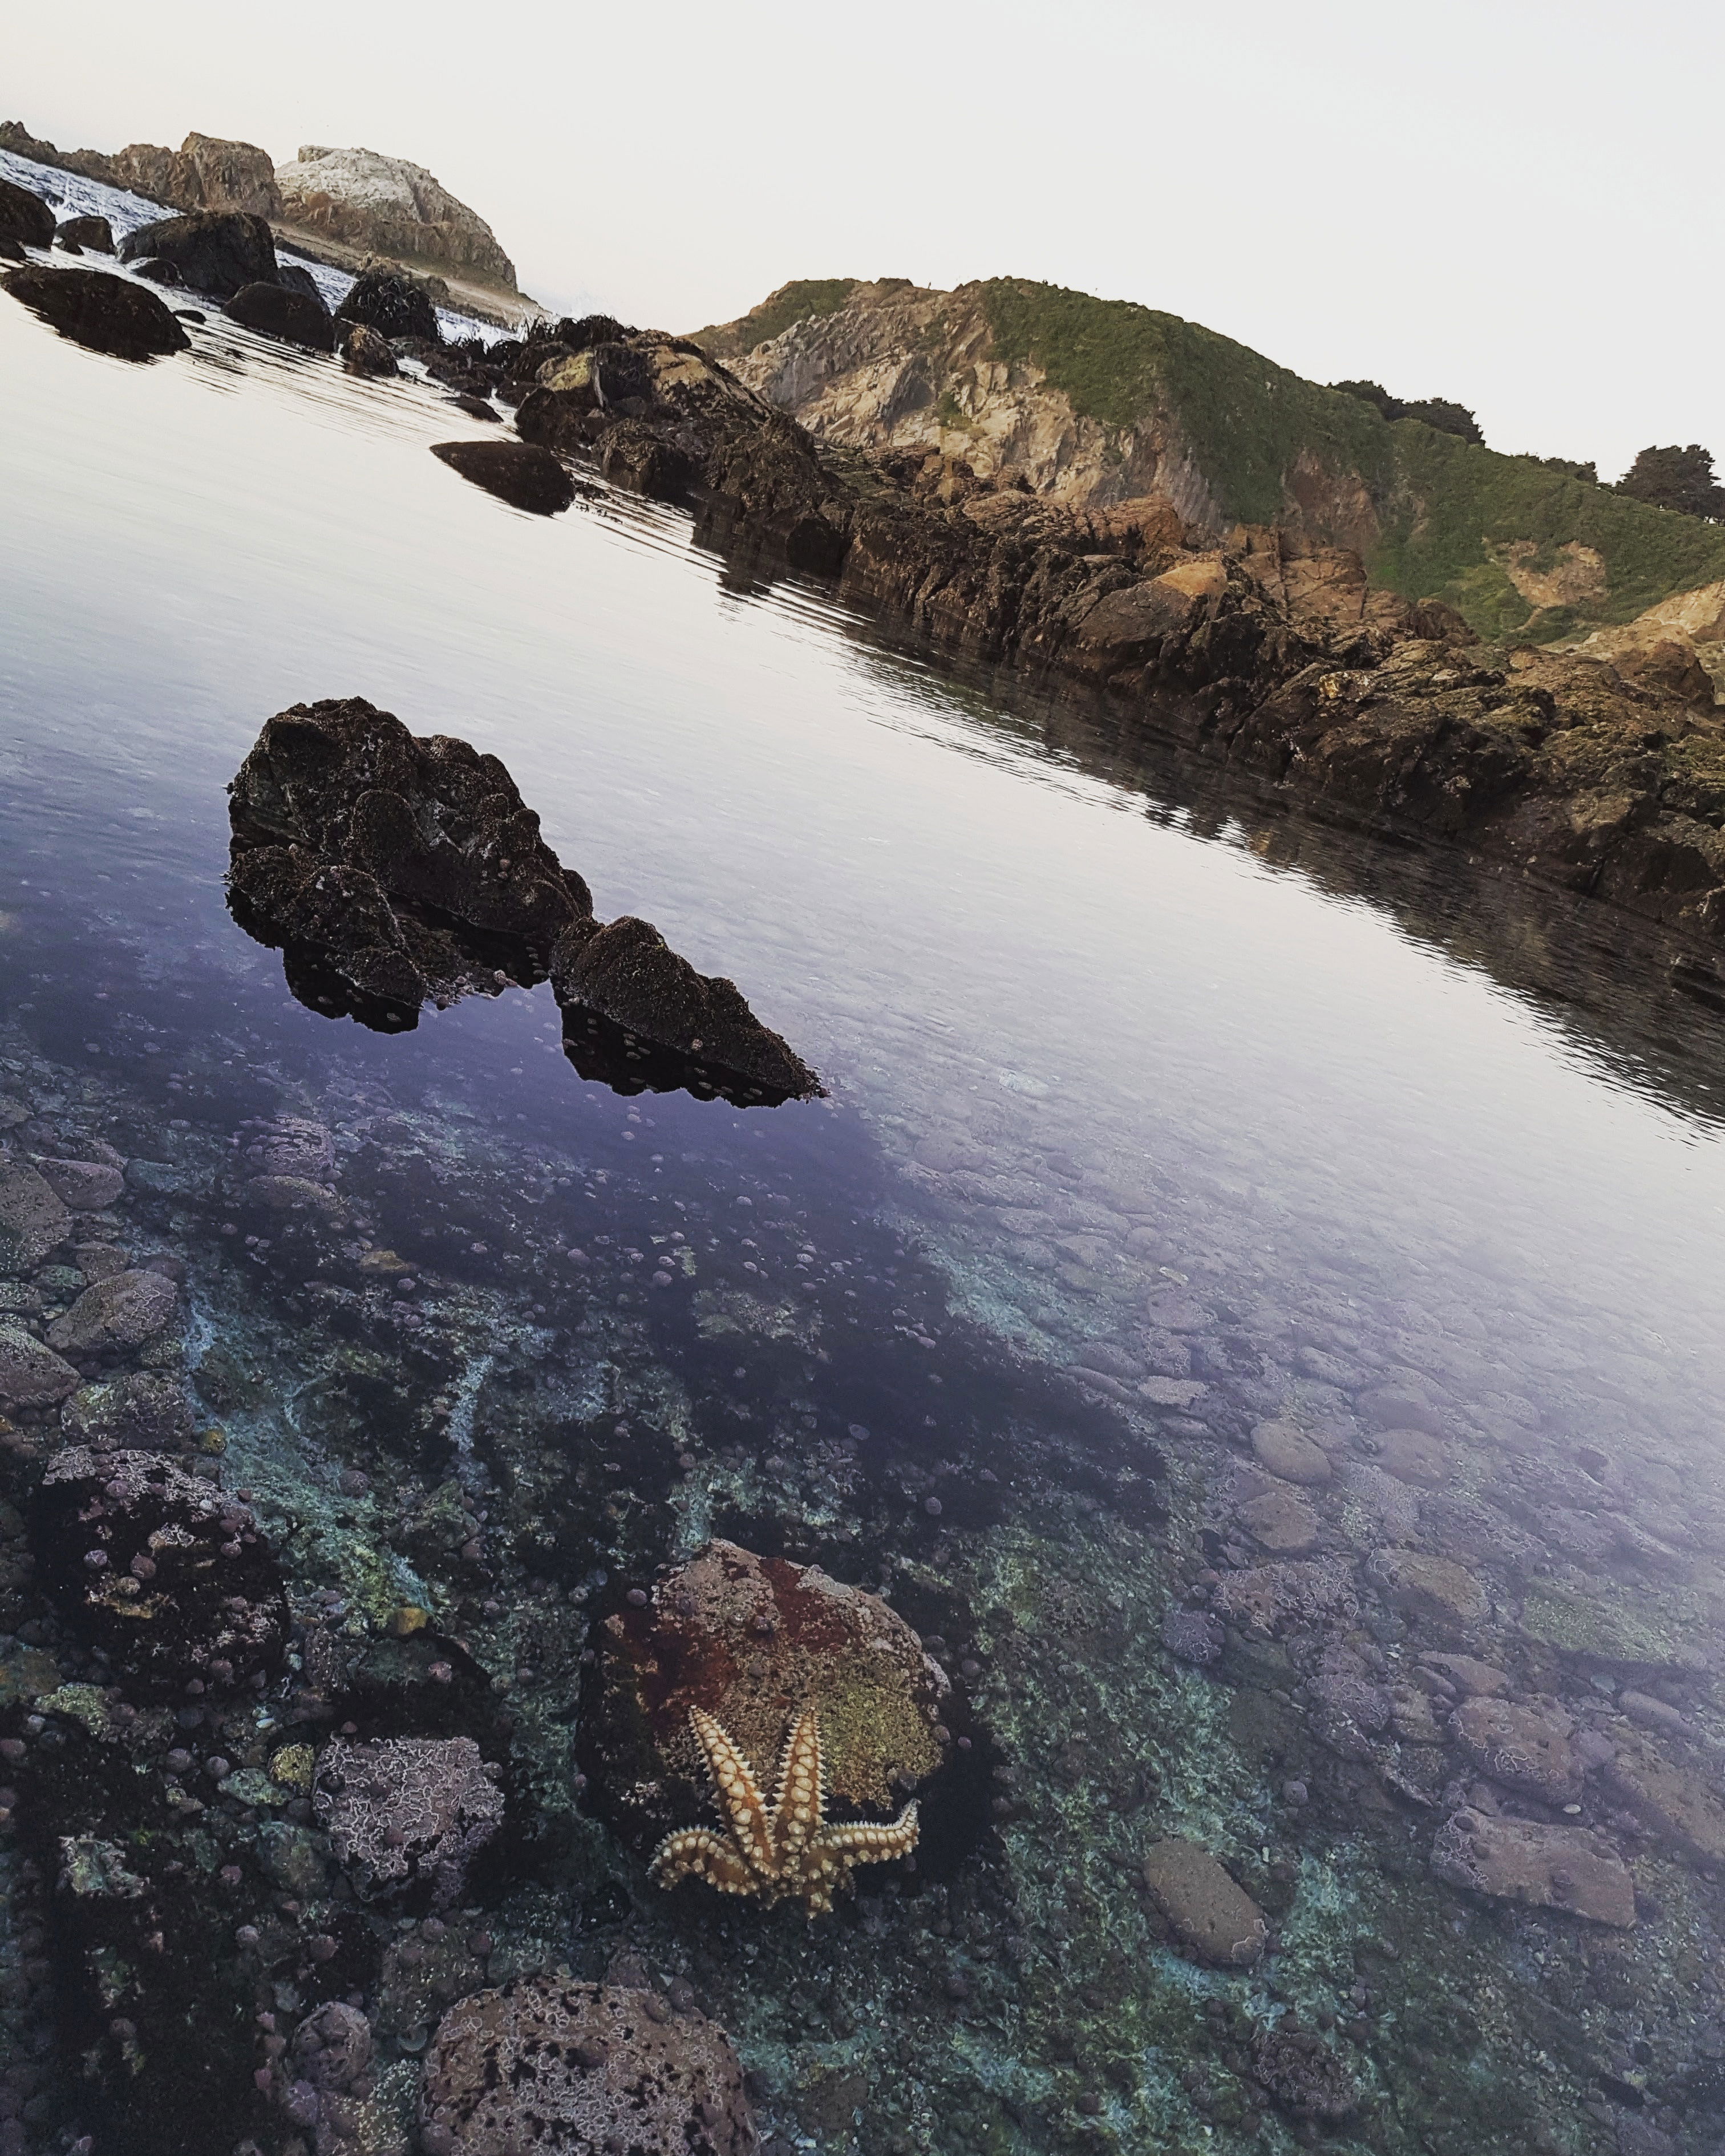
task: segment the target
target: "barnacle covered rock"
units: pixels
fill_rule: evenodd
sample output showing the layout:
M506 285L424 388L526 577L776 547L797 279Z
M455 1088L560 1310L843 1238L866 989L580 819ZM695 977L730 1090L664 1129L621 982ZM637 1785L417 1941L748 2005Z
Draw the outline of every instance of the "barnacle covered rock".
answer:
M385 1897L428 1887L433 1906L444 1906L459 1896L470 1861L492 1837L502 1819L505 1802L495 1780L497 1769L485 1761L471 1738L442 1739L398 1738L374 1743L332 1742L319 1759L314 1810L330 1835L335 1854L363 1895Z
M465 1998L444 2016L428 2052L421 2106L421 2145L428 2156L494 2156L511 2147L539 2156L585 2156L588 2151L627 2150L629 2156L751 2156L757 2143L737 2057L722 2030L696 2012L674 2013L655 1994L570 1981L562 1974L541 1974Z
M644 1607L626 1603L598 1628L592 1682L582 1719L583 1763L602 1809L638 1845L709 1816L709 1777L691 1724L691 1707L720 1722L763 1785L771 1784L793 1717L808 1711L818 1714L828 1796L836 1809L896 1814L906 1794L945 1763L952 1743L942 1718L948 1682L910 1626L879 1597L808 1568L716 1540L659 1578Z
M289 1613L279 1568L249 1507L154 1450L101 1450L78 1445L57 1453L47 1466L39 1501L37 1537L39 1567L86 1640L105 1651L116 1671L149 1687L180 1692L193 1677L220 1689L275 1669L287 1640Z

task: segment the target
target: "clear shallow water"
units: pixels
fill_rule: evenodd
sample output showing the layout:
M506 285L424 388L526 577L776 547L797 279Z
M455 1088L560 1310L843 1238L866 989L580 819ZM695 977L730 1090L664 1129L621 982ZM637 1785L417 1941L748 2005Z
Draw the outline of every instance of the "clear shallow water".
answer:
M0 308L0 1090L73 1101L87 1081L153 1158L224 1142L246 1117L311 1111L360 1147L407 1117L416 1144L467 1155L477 1209L444 1260L491 1322L575 1326L524 1194L557 1242L597 1245L580 1178L604 1186L605 1229L619 1249L678 1209L711 1221L692 1300L608 1271L602 1299L638 1329L584 1367L567 1335L538 1351L544 1384L640 1422L676 1370L684 1415L746 1455L691 1471L660 1524L627 1547L649 1570L716 1522L967 1611L988 1755L1014 1763L1004 1824L978 1826L930 1892L778 1957L727 1994L701 1912L655 1898L619 1936L689 1967L771 2092L771 2130L807 2147L1292 2146L1298 2111L1230 2066L1189 2086L1204 1998L1346 2009L1358 1937L1384 1935L1400 1971L1368 1989L1402 1998L1348 2055L1370 2099L1343 2131L1368 2147L1584 2147L1612 2131L1591 2061L1651 2038L1667 2071L1697 2026L1680 2005L1628 2019L1595 1978L1599 1933L1536 1912L1521 1931L1434 1886L1424 1863L1432 1826L1476 1771L1380 1723L1362 1753L1305 1733L1297 1656L1285 1681L1226 1665L1227 1683L1168 1660L1158 1625L1212 1564L1244 1571L1265 1554L1238 1522L1252 1430L1266 1420L1314 1431L1332 1459L1319 1556L1357 1567L1381 1543L1459 1562L1486 1581L1464 1645L1512 1663L1518 1689L1615 1713L1615 1687L1700 1661L1681 1710L1704 1732L1720 1578L1707 1532L1717 1483L1722 1157L1712 1110L1716 1024L1662 987L1668 957L1652 941L1580 909L1475 881L1459 864L1384 863L1345 833L1297 834L1260 799L1081 714L896 654L821 593L736 578L691 546L686 520L609 494L548 523L503 508L425 454L432 441L484 432L414 382L360 384L213 320L183 359L141 369L76 351L18 309ZM227 916L224 785L272 711L320 696L363 695L418 731L459 733L502 758L603 915L639 911L702 969L736 980L822 1074L829 1100L767 1113L677 1096L630 1103L582 1084L559 1052L550 995L512 993L384 1040L304 1011ZM1228 1856L1282 1919L1273 1971L1202 1978L1147 1922L1131 1876L1159 1834L1182 1832ZM220 1208L174 1216L200 1329L193 1379L217 1350L256 1353L285 1382L304 1317L221 1241ZM1548 1666L1529 1592L1630 1613L1666 1639L1661 1650ZM952 1527L896 1522L855 1494L835 1499L814 1471L850 1424L891 1439L865 1481L916 1503L942 1489ZM1530 2061L1525 1975L1543 1953L1574 1974L1580 2035L1548 2084ZM1386 1392L1442 1433L1446 1479L1408 1486L1375 1465ZM295 1503L293 1450L267 1405L230 1413L242 1469L284 1509ZM1648 1893L1709 1952L1704 1881L1636 1842ZM1353 1636L1387 1683L1435 1643L1391 1609ZM955 2018L900 1975L963 1960L973 2003ZM1612 1950L1670 1984L1674 1918ZM853 2005L799 2030L779 2014L813 1984L849 1987ZM1410 2031L1467 1993L1477 2039L1460 2050ZM1268 1745L1242 1725L1240 1701L1294 1698ZM408 1250L413 1204L376 1199L377 1240ZM334 1457L335 1433L290 1415L307 1473ZM1666 1553L1581 1530L1602 1504ZM886 2087L880 2105L839 2103L827 2087L865 2071ZM557 1891L592 1897L593 1871L621 1861L583 1851ZM335 1530L305 1561L352 1590ZM1382 1768L1425 1793L1389 1825ZM1013 1497L966 1507L991 1458ZM1156 1518L1132 1494L1164 1461ZM1578 1003L1570 957L1598 946Z

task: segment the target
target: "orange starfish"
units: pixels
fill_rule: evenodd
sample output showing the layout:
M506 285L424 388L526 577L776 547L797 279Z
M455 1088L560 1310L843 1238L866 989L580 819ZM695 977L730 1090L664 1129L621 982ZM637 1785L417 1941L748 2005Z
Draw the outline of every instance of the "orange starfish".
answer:
M724 1823L724 1832L696 1827L672 1833L661 1842L652 1860L651 1876L667 1889L686 1876L702 1879L721 1892L757 1897L768 1904L785 1897L803 1900L809 1917L832 1910L834 1893L856 1866L906 1856L918 1840L917 1805L911 1802L891 1824L829 1822L824 1819L825 1787L818 1715L807 1710L793 1721L787 1737L773 1803L766 1802L747 1758L713 1716L691 1706L690 1722L709 1770Z

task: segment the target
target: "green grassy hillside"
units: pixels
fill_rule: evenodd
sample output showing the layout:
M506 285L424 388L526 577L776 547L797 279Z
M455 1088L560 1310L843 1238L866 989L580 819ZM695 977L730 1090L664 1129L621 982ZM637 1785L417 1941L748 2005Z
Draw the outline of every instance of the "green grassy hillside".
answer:
M1307 381L1235 341L1169 314L1027 280L999 279L961 289L954 306L982 305L997 358L1034 363L1081 414L1123 432L1159 408L1173 420L1227 519L1273 523L1286 511L1288 475L1303 456L1339 480L1356 475L1372 497L1381 534L1368 560L1374 580L1409 598L1442 597L1489 639L1523 633L1553 639L1587 624L1625 622L1663 597L1725 577L1725 527L1653 507L1555 470L1534 458L1502 455L1408 418L1389 421L1361 400ZM855 288L855 280L836 279L788 284L740 321L696 334L717 355L735 357L799 321L836 313ZM1568 547L1590 548L1604 560L1604 587L1574 608L1548 606L1529 626L1530 600L1515 588L1502 562L1512 547L1523 569L1551 571Z

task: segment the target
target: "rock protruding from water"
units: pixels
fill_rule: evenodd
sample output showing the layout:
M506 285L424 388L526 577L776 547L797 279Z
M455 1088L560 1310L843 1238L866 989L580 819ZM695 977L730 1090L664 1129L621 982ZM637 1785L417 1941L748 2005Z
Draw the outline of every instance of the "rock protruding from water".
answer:
M493 2156L504 2150L629 2150L632 2156L752 2156L757 2139L737 2056L722 2030L695 2010L676 2011L653 1992L572 1981L561 1972L521 1979L463 1999L444 2014L428 2051L421 2102L420 2145L429 2156Z
M336 309L337 320L368 326L387 339L412 336L439 344L443 336L431 296L408 278L388 270L367 270L358 276Z
M557 456L543 447L523 442L466 440L432 444L432 454L465 479L512 506L531 514L552 516L567 509L576 497L575 482Z
M585 880L558 861L501 762L452 737L416 737L393 716L356 699L295 706L270 720L231 787L230 908L249 934L284 950L290 986L309 1006L353 1015L383 1031L411 1026L421 1005L552 978L569 1027L578 1035L586 1020L614 1035L594 1074L629 1091L681 1084L697 1092L762 1104L818 1094L819 1079L778 1035L761 1024L732 983L700 976L644 921L597 922Z
M515 268L486 221L451 194L428 170L407 160L363 148L301 146L295 161L275 170L284 223L343 245L441 265L511 294L516 290Z
M127 359L143 360L187 349L190 340L166 305L154 294L127 279L108 273L28 263L3 275L4 289L69 339L88 348Z
M249 285L281 282L270 227L262 216L234 212L198 211L160 221L129 234L120 245L120 259L130 262L167 262L187 287L223 300L232 299Z
M116 249L110 220L100 214L86 214L64 219L56 226L55 243L66 249L113 254Z
M45 249L52 245L55 230L55 218L50 207L38 195L8 181L0 180L0 234L28 246Z
M581 1716L582 1760L603 1811L630 1840L641 1845L709 1816L709 1779L688 1722L691 1706L714 1716L770 1786L793 1717L812 1707L819 1716L826 1790L835 1806L886 1814L948 1759L952 1741L945 1723L948 1683L908 1624L879 1597L809 1568L716 1540L660 1577L644 1602L628 1600L599 1627L589 1703Z
M328 352L335 349L336 332L331 313L316 291L308 293L279 283L259 282L244 285L225 304L224 311L234 321L259 333L316 351Z

